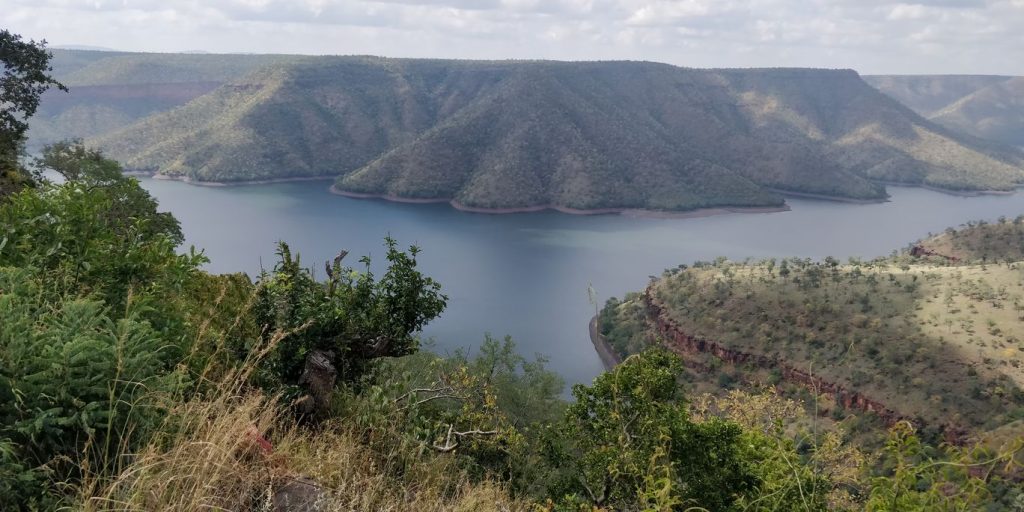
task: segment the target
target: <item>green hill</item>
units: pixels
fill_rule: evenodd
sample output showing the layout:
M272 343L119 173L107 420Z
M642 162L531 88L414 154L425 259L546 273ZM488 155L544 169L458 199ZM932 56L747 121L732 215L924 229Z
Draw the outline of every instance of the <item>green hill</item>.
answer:
M907 419L949 439L994 431L1024 416L1024 287L1021 280L1024 232L1015 221L957 229L919 243L937 256L917 258L920 250L870 262L854 261L844 264L829 258L823 262L795 259L740 264L723 260L672 269L650 284L645 292L609 302L601 315L601 332L622 356L658 343L682 355L691 369L692 380L715 389L770 382L816 399L817 407L839 420L871 410L887 422ZM977 255L984 253L986 259L1015 262L986 266ZM960 255L957 261L937 255Z
M569 62L408 60L365 57L308 57L269 64L171 110L155 114L91 140L130 167L200 181L246 181L307 176L338 176L336 187L344 192L451 200L466 206L485 208L556 206L576 208L642 208L685 210L708 206L779 206L779 190L861 200L885 198L884 189L873 180L925 185L956 190L1009 190L1024 179L1021 154L952 133L931 123L864 83L853 71L788 69L698 70L644 62ZM75 76L90 76L96 71L79 70Z
M955 262L993 263L1000 262L1015 262L1024 261L1024 215L1011 220L1001 218L996 222L971 222L957 229L949 228L943 233L922 240L912 246L912 251L916 247L919 254L932 255Z

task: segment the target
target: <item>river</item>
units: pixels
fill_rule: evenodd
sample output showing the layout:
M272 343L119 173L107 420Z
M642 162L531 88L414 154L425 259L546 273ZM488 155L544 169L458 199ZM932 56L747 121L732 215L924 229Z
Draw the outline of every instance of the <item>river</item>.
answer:
M204 249L212 261L207 268L213 272L245 272L255 276L261 267L272 268L276 241L284 240L323 276L323 262L344 248L352 253L346 261L352 266L362 254L383 261L383 238L389 234L403 245L416 244L424 250L419 259L422 271L438 280L450 299L447 310L423 331L435 353L449 353L458 348L473 350L488 332L495 336L512 335L523 355L543 354L568 383L588 382L603 369L588 336L587 321L596 312L587 292L591 284L600 302L644 287L649 277L679 264L725 256L734 259L793 256L820 258L827 256L870 258L885 255L921 237L972 220L1024 214L1024 194L963 197L914 188L889 187L892 201L870 205L794 198L788 200L792 211L760 214L733 214L681 219L659 219L609 215L581 216L550 212L498 215L463 213L445 204L404 204L342 197L328 193L329 182L317 181L229 187L200 187L178 182L142 178L141 183L160 201L161 209L171 211L181 221L188 244Z

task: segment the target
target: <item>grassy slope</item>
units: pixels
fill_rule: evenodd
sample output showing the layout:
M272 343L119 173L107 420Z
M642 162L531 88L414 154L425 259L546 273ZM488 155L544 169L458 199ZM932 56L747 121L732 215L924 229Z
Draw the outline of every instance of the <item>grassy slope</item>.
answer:
M1024 261L1024 216L1011 220L1003 218L993 223L973 222L958 229L949 228L943 233L926 239L916 244L937 254L953 257L965 262L985 263L998 262L1013 262Z
M933 251L965 258L955 265L941 259L917 260L907 257L837 266L808 262L787 264L792 274L782 277L779 266L768 263L744 264L723 261L670 272L651 285L654 296L688 334L714 340L731 349L777 357L790 367L808 369L829 381L863 394L904 415L919 418L932 425L960 425L976 432L998 429L1024 416L1024 263L982 264L979 258L1024 260L1024 231L1019 224L1005 223L953 231L920 243ZM640 296L634 295L611 305L603 314L603 331L620 352L639 350L653 336ZM761 370L727 365L706 354L695 361L712 372L698 375L697 380L733 386L737 380L777 382L778 377Z

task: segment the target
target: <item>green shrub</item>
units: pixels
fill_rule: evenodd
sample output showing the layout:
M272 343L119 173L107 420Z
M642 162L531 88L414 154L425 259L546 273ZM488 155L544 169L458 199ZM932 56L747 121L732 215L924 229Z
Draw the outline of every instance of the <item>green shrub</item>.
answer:
M121 463L112 455L136 445L160 418L156 404L145 397L178 389L184 377L174 371L172 363L178 355L176 346L168 346L148 322L139 320L131 303L123 319L112 318L103 304L94 300L70 298L55 302L46 301L39 282L25 270L2 268L0 276L0 397L0 439L6 440L0 447L0 471L14 473L12 489L0 495L0 504L15 508L41 496L49 480L74 481L79 477L82 463L98 471Z

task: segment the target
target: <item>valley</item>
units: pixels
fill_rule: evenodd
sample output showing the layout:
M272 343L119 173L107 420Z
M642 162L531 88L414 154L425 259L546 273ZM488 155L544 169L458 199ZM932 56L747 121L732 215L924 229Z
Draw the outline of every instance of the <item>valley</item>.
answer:
M0 38L0 510L321 512L359 510L539 512L1024 511L1024 76L1016 60L1019 2L961 5L732 5L710 2L312 2L172 2L14 4ZM897 73L967 71L974 74L862 75L859 70Z

